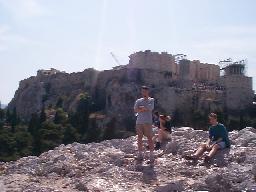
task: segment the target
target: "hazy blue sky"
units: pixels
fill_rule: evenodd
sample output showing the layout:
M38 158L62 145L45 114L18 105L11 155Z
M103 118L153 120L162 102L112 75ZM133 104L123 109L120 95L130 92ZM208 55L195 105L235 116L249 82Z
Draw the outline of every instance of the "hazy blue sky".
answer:
M219 60L231 57L236 60L248 58L248 75L253 76L255 86L256 72L256 14L255 10L256 0L124 0L0 0L0 101L7 104L14 95L20 80L36 75L38 69L55 68L69 72L82 71L86 68L93 67L100 70L109 69L116 65L109 52L113 52L122 64L128 63L128 55L136 51L150 49L154 51L166 51L173 54L180 53L187 54L189 59L199 59L204 62L213 63L218 63Z

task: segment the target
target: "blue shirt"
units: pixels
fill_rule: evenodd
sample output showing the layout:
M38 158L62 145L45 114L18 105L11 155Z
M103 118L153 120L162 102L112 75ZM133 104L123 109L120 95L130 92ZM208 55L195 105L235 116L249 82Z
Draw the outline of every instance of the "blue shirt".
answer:
M228 132L223 124L218 123L216 126L210 126L209 131L209 137L211 140L212 141L216 141L220 138L222 138L222 141L225 142L226 146L229 147L230 147L230 141L228 136Z
M137 100L136 101L134 106L134 110L137 109L139 109L140 106L144 106L145 108L149 110L150 111L143 112L139 112L136 114L137 116L136 124L152 124L152 112L154 108L154 98L149 97L148 99L142 98L141 98Z

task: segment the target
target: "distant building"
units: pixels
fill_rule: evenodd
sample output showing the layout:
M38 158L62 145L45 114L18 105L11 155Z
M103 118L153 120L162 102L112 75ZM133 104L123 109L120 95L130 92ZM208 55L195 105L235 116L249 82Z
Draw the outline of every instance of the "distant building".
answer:
M249 77L245 75L245 64L237 63L231 63L224 68L223 67L224 73L224 75L220 77L220 84L225 87L225 100L227 108L231 110L243 110L245 109L253 103L254 92L253 90L252 77Z
M169 54L166 52L157 53L159 52L152 52L149 50L143 51L145 52L140 51L130 55L129 58L130 58L129 63L126 67L130 68L151 69L161 71L166 71L170 72L170 76L174 79L194 81L215 81L219 79L220 73L220 66L213 64L206 64L202 63L198 60L191 61L184 58L179 60L178 63L175 55ZM181 55L183 54L178 54Z
M53 75L59 73L60 73L62 72L53 68L52 68L48 70L45 70L41 69L43 70L38 70L37 73L38 76L42 75L45 76Z
M161 71L169 71L172 78L176 79L178 75L178 67L176 62L175 61L175 57L172 55L165 52L157 53L159 52L152 52L149 50L147 50L143 52L142 51L132 54L128 57L130 58L129 63L127 66L129 68L151 69Z
M198 60L192 60L194 61L186 60L181 60L179 63L179 79L182 80L199 81L199 82L210 81L216 81L219 79L220 75L220 68L218 65L212 64L206 64L202 63Z
M179 58L175 57L176 55L169 54L166 52L157 53L159 52L152 52L149 50L134 53L129 56L129 63L126 68L150 69L155 70L161 72L167 72L170 77L169 80L175 81L175 84L180 86L182 88L191 89L191 94L193 94L193 91L202 90L211 91L213 96L215 91L219 91L223 94L222 99L220 98L225 104L226 109L231 110L241 110L245 109L253 103L254 93L252 83L252 77L247 77L245 74L245 59L237 62L232 62L232 59L228 59L224 61L225 66L220 67L221 65L214 64L202 63L198 60L191 61L186 59L186 55L178 54ZM224 75L221 76L221 71L224 70Z

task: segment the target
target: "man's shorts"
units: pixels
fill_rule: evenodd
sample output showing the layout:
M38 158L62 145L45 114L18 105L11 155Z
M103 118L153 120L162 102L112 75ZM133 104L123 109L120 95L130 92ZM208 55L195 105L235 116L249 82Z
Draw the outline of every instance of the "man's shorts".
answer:
M227 147L225 142L221 141L221 142L216 143L220 148L221 149L225 149Z
M221 149L225 149L226 147L226 143L222 141L222 142L215 143L220 146Z
M152 128L152 124L137 124L136 126L136 130L138 135L143 135L147 137L151 137L150 136L152 137L153 133Z

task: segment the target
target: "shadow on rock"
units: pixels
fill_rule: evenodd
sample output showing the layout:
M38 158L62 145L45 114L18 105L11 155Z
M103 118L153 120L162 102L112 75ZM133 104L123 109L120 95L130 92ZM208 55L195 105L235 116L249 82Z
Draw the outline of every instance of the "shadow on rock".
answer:
M226 149L219 151L218 152L213 158L211 161L211 163L215 164L218 167L224 167L228 165L228 160L227 156L228 157L230 153L230 148Z
M184 191L184 188L181 182L179 181L174 181L170 183L169 183L166 185L157 187L154 191L157 192L171 192L180 191Z
M143 182L147 184L149 184L153 182L157 181L157 175L155 171L154 166L144 166L144 168L142 172L143 174Z

